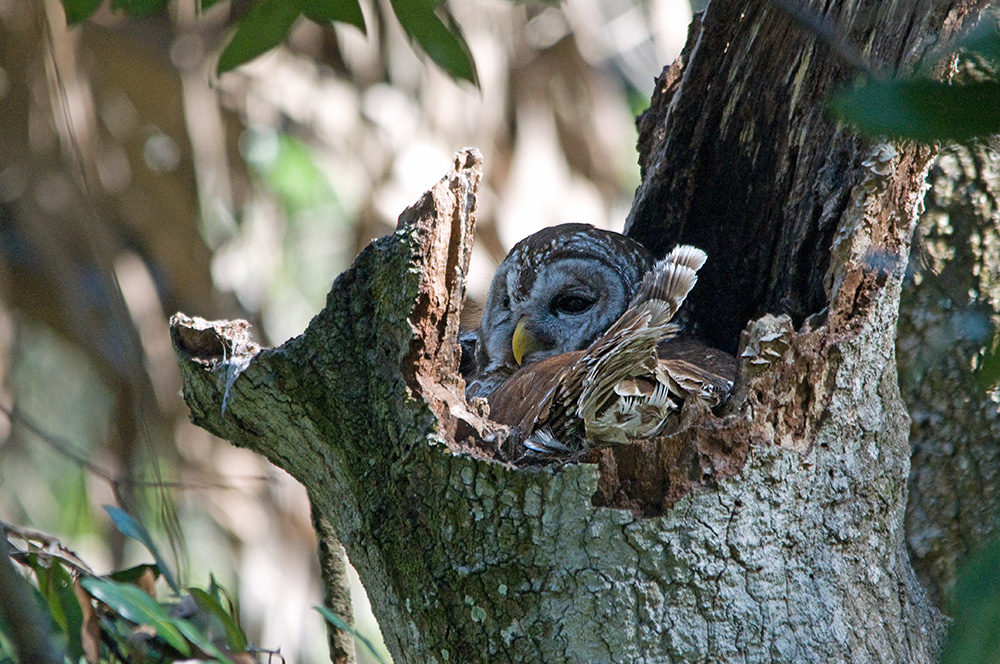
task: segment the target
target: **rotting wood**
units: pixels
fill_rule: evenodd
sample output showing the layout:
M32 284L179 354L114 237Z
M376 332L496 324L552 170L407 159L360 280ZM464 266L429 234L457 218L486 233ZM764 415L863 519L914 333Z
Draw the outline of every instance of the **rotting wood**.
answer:
M758 3L721 0L710 5L680 78L654 127L631 226L654 246L678 239L703 245L725 268L715 277L761 281L716 302L726 314L715 330L703 317L711 298L703 296L692 317L696 327L733 348L745 328L736 401L720 414L688 413L695 426L659 447L606 453L599 469L590 464L520 470L492 459L497 431L461 399L451 335L462 279L447 272L466 258L471 227L448 188L469 191L461 164L422 202L403 215L396 234L372 244L334 285L326 306L301 337L255 355L232 384L228 411L220 415L226 378L182 357L186 396L197 424L270 457L306 485L317 512L327 517L361 574L392 653L400 660L489 662L564 661L934 661L943 623L915 580L901 538L908 466L907 420L898 391L892 342L902 271L928 153L864 143L828 126L815 99L837 81L821 49L796 36ZM907 57L921 49L921 38L976 3L941 3L918 7L898 2L852 13L858 3L846 2L825 9L853 20L879 57ZM802 72L802 77L761 106L745 103L726 109L724 101L759 92L775 73ZM774 117L778 140L759 149L791 157L803 168L785 170L752 145ZM750 212L777 235L755 227L730 235L714 223ZM762 234L774 238L778 258L749 250ZM767 56L780 46L791 51L794 67L776 67ZM793 141L815 141L827 160L807 159Z

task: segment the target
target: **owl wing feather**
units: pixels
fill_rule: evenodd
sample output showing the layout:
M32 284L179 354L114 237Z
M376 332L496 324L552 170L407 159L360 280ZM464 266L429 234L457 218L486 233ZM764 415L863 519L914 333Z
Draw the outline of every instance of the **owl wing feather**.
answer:
M686 396L691 396L703 400L711 407L717 406L728 393L732 386L732 380L719 375L684 360L665 358L660 358L656 370L657 381L665 385L669 385L672 392Z
M675 263L687 266L696 272L704 265L707 259L707 254L702 250L690 245L677 245L660 263Z
M704 251L685 246L682 251L675 250L656 265L644 278L626 312L559 376L559 384L551 396L550 414L559 416L524 423L523 430L533 432L525 441L526 448L538 453L563 454L569 449L578 451L584 446L623 444L654 429L648 422L652 419L661 420L664 412L677 409L666 388L652 380L657 364L657 349L662 340L676 335L680 328L670 322L697 281L694 265L700 267L704 262ZM633 392L628 396L621 395L622 391Z
M589 348L582 362L587 373L579 398L578 415L586 422L593 421L617 396L615 388L620 382L639 376L648 375L656 368L656 350L662 340L678 335L679 328L670 322L699 278L694 270L687 265L670 262L677 250L673 251L647 274L627 310L609 330ZM704 252L693 247L686 247L694 250L704 256Z
M536 428L536 423L557 419L560 414L552 412L556 394L565 381L565 376L580 357L584 356L584 351L573 351L537 362L516 372L489 395L489 399L491 418L518 431L524 431L526 435Z
M684 260L702 266L705 253L693 247L679 247L658 263L644 279L627 311L587 352L583 361L578 361L577 365L586 363L587 374L578 397L577 415L583 422L587 439L596 444L625 444L631 439L648 436L677 405L669 396L668 383L658 379L656 371L658 365L657 348L662 341L676 335L680 328L670 322L697 280L696 272L690 265L674 260ZM623 396L620 392L637 390L638 394Z
M589 450L657 435L676 419L685 398L698 398L715 407L729 391L735 371L735 360L726 354L693 342L674 339L680 329L671 321L697 280L697 272L707 260L704 251L688 245L675 248L645 276L624 314L585 350L565 353L521 367L489 396L492 418L511 427L513 436L533 456L553 458L578 458Z

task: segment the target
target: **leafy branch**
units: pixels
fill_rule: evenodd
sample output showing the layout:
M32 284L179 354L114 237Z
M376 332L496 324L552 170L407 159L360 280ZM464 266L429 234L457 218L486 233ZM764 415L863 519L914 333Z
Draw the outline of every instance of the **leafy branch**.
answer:
M366 33L366 22L358 0L256 0L237 22L235 31L219 57L217 72L222 74L254 59L282 43L300 17L324 26L336 23L351 25ZM476 68L468 46L459 28L446 8L435 0L390 0L393 11L409 37L442 69L453 77L478 85ZM111 0L111 9L133 17L147 16L163 9L169 0ZM69 24L78 24L90 18L102 4L102 0L61 0ZM194 0L200 13L206 11L220 0Z

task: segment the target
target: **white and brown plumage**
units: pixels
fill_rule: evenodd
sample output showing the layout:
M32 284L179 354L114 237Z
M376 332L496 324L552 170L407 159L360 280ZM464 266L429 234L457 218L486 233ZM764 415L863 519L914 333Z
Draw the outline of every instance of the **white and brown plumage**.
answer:
M478 330L463 340L466 352L468 397L487 397L519 368L559 354L585 348L607 330L625 311L638 286L653 264L653 258L642 245L622 235L583 224L565 224L544 229L522 240L515 245L495 273Z
M678 329L671 321L696 280L696 273L706 259L700 249L679 246L640 280L623 284L623 289L634 293L620 303L618 318L603 326L579 312L589 331L599 327L586 343L568 347L533 338L536 330L558 328L558 323L533 321L533 316L548 317L546 305L550 292L560 292L560 278L549 275L550 285L529 297L543 302L505 324L515 332L497 342L495 327L491 347L500 359L513 355L522 366L512 372L495 371L489 380L474 377L471 386L480 385L478 396L488 397L492 419L510 426L513 439L532 455L553 458L577 458L589 450L666 433L678 420L680 408L687 399L697 398L710 407L718 404L727 394L735 374L735 358L695 342L675 339ZM519 282L502 265L491 289L491 301L497 299L495 291ZM572 275L567 281L577 283L579 275ZM502 295L508 309L511 295ZM521 259L512 264L523 271ZM525 349L537 354L533 358Z
M704 263L705 253L684 245L674 250L647 274L624 314L600 337L586 349L558 355L521 368L490 395L491 418L512 427L512 433L530 453L544 456L572 458L594 449L659 435L678 420L680 409L687 398L698 398L711 407L718 404L731 387L731 378L675 355L669 340L675 337L680 328L670 322L696 281L696 271ZM686 350L695 352L696 346L687 342Z

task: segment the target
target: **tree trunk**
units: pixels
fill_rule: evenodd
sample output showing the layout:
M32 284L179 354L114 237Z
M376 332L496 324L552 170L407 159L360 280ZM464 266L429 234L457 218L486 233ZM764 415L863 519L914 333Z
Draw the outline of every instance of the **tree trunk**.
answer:
M912 418L910 440L913 452L909 502L907 506L906 535L918 578L940 606L953 585L957 564L996 533L1000 511L1000 424L996 390L988 391L977 368L984 352L991 347L1000 319L1000 154L996 138L990 144L967 147L952 146L943 150L931 171L930 186L918 229L922 242L910 261L910 274L902 296L898 343L901 388Z
M894 340L902 277L930 150L866 143L822 115L823 99L851 73L785 15L759 1L715 0L693 30L682 62L664 72L641 128L642 179L627 231L660 254L678 240L705 247L710 257L691 299L690 324L706 341L740 352L742 364L736 391L722 414L685 412L691 427L670 438L603 453L600 463L528 470L498 462L493 454L502 431L465 406L456 338L481 170L476 152L459 153L453 172L401 216L397 233L372 243L336 281L325 306L302 335L273 350L249 342L246 324L174 318L172 332L194 421L219 435L263 454L307 486L317 517L329 523L362 576L391 652L398 662L727 662L732 661L931 662L938 651L943 623L914 577L902 540L909 460L907 417L897 385ZM883 69L901 67L981 2L803 3L827 15Z

